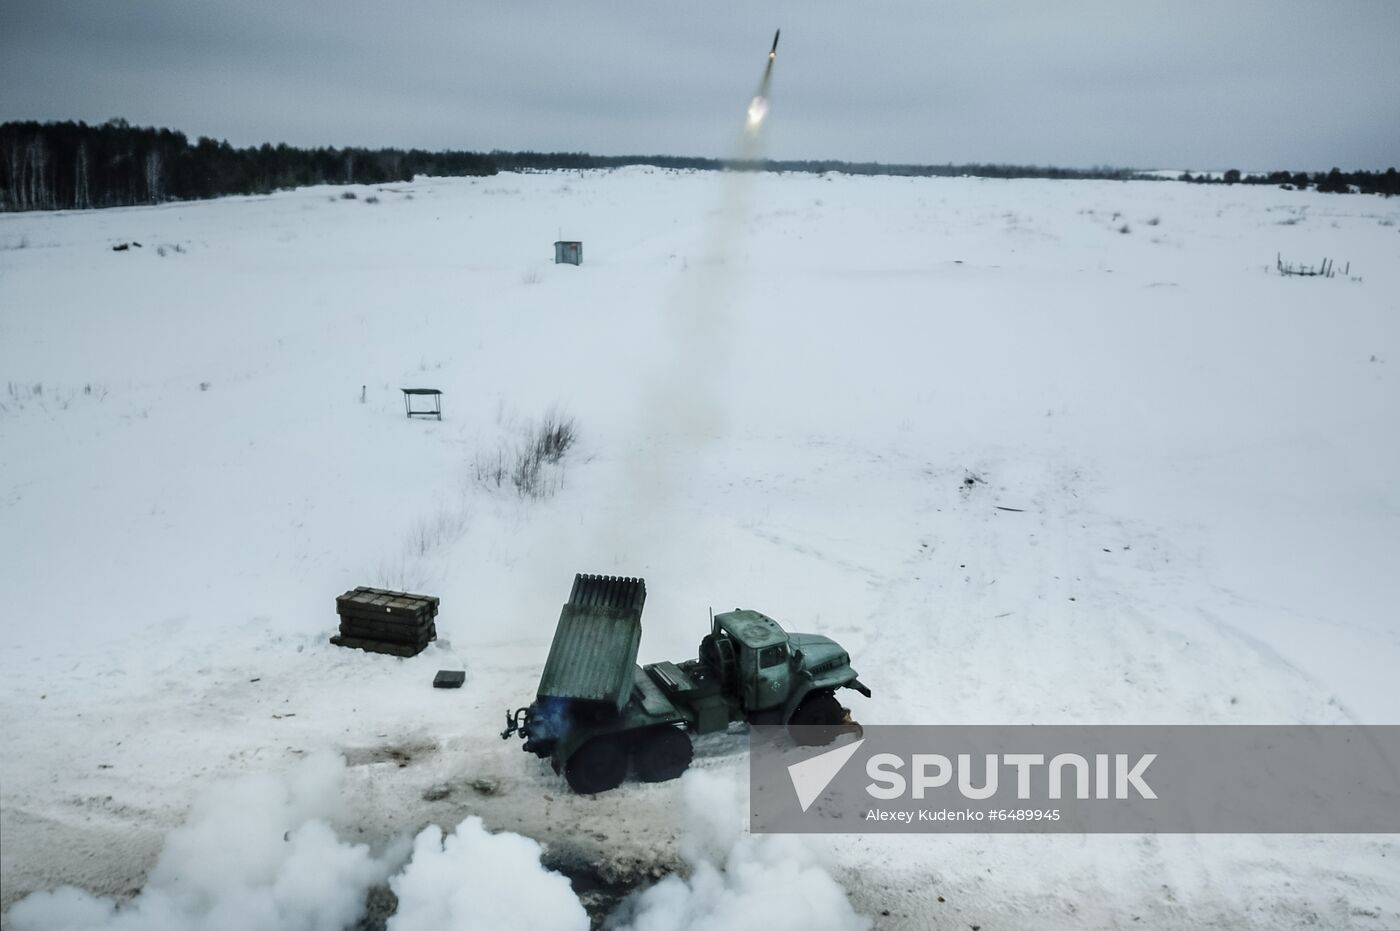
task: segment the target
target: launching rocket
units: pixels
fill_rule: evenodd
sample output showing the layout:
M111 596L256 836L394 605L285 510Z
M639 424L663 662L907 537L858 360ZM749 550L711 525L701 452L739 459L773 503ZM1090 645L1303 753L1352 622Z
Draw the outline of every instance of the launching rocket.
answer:
M747 127L751 135L756 133L768 110L768 96L780 33L780 29L775 32L757 93L753 98L749 106L747 116Z

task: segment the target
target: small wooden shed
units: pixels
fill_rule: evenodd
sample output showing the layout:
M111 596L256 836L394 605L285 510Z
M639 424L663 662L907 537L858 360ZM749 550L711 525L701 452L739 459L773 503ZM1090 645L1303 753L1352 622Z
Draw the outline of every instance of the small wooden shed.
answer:
M581 265L581 241L555 241L555 264L561 264L565 263L577 265Z

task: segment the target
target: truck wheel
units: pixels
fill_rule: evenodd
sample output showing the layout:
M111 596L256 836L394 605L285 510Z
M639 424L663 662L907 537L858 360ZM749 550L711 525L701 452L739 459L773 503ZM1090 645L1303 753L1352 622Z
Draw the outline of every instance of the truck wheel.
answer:
M812 693L805 697L788 722L790 729L794 742L800 745L817 746L829 744L849 725L849 711L842 706L831 691L824 690Z
M678 778L691 764L693 757L693 747L689 735L679 728L672 726L663 726L650 729L640 736L633 750L633 758L638 778L645 782L659 782Z
M564 767L566 780L573 791L579 794L590 795L616 788L625 778L627 767L627 755L625 741L619 735L609 735L590 739L570 757Z

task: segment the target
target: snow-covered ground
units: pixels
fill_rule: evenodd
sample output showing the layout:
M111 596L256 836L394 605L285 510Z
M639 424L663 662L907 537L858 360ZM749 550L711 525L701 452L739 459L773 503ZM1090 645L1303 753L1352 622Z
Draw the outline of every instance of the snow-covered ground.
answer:
M642 575L649 582L642 660L692 656L711 608L751 607L845 644L875 697L850 701L861 721L885 723L1400 723L1400 428L1400 204L1373 197L1173 183L722 175L633 170L420 181L377 189L308 189L266 197L81 213L0 215L0 625L2 907L63 882L121 897L142 886L167 836L222 776L282 776L319 750L344 755L347 796L327 817L341 838L380 846L434 822L450 830L467 816L541 841L555 861L587 864L602 880L639 881L683 865L681 782L575 798L543 763L498 738L506 707L528 703L573 572ZM1394 836L962 836L815 838L855 909L883 928L1326 927L1400 927L1400 844ZM442 597L438 643L410 661L333 648L334 596L361 583L430 592ZM555 496L536 502L480 481L481 468L554 405L577 421ZM700 742L696 768L726 778L745 772L743 735ZM400 386L441 388L443 422L405 419ZM1335 279L1283 278L1271 271L1276 258L1351 265ZM582 267L550 264L559 236L583 240ZM461 692L429 688L436 669L466 668Z

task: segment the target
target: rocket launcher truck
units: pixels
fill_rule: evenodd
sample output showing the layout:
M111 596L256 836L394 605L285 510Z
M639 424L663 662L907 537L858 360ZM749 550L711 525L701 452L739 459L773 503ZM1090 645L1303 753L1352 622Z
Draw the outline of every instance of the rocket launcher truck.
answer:
M732 723L804 725L802 733L835 736L839 729L857 727L836 698L837 689L848 688L870 697L871 691L859 681L846 651L829 637L787 632L774 620L756 611L741 609L712 616L709 633L702 638L696 659L639 666L636 662L641 638L641 617L646 591L643 579L577 574L568 602L563 606L533 704L507 713L503 740L517 734L524 738L523 750L548 759L576 793L591 794L618 787L631 768L642 782L676 779L692 763L692 735L726 731Z

